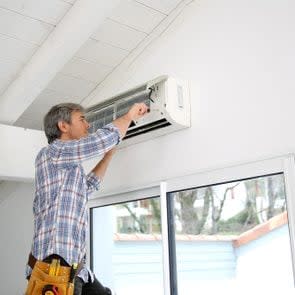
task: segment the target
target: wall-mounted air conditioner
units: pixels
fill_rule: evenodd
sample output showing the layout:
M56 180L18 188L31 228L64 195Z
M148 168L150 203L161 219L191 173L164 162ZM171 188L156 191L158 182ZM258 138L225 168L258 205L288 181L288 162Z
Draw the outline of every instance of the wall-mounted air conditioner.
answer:
M121 145L125 146L166 134L185 128L190 127L190 107L188 83L183 81L166 76L162 76L110 98L87 109L86 114L87 119L91 126L89 132L93 132L105 125L111 122L117 118L127 113L130 108L134 103L143 102L149 107L150 112L137 121L132 122Z

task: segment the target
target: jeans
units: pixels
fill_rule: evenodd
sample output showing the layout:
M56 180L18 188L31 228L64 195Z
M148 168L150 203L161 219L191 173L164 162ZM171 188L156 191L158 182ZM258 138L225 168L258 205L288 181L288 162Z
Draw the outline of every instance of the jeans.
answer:
M105 287L95 278L93 282L89 281L88 283L84 283L84 282L81 278L77 277L76 276L75 281L74 295L112 295L111 291L109 288Z

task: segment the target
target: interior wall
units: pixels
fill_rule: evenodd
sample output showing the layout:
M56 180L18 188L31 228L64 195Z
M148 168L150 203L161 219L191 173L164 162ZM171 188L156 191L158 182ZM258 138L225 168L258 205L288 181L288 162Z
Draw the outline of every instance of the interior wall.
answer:
M127 68L121 77L111 80L99 95L97 100L114 94L112 89L117 89L119 85L124 90L163 74L167 74L190 81L192 128L131 146L117 152L105 179L104 192L126 189L193 172L291 153L295 151L294 122L295 124L294 106L295 85L293 81L295 61L295 20L293 16L295 11L295 2L286 0L279 1L273 0L203 0L192 2L163 34L150 46Z
M1 265L0 270L0 294L20 295L24 294L26 284L25 275L25 268L31 244L33 232L33 220L32 205L34 194L34 190L33 185L29 183L11 182L6 182L0 183L0 231L1 235L0 252Z
M0 136L1 140L0 149L0 180L8 180L12 181L16 180L25 181L33 181L35 172L34 169L34 161L40 149L47 144L46 137L43 131L26 129L18 127L0 124Z

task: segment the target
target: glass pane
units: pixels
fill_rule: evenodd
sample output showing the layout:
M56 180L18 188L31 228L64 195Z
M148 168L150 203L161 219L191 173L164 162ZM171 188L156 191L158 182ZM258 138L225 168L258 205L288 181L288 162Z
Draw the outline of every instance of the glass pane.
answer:
M194 295L196 290L203 291L207 294L215 294L235 287L240 290L251 287L268 289L275 288L294 288L293 279L290 240L288 228L287 207L284 186L284 174L278 174L269 176L176 192L170 195L173 202L177 267L178 295Z
M94 272L99 280L105 285L114 288L117 295L158 294L163 294L162 269L162 252L161 229L160 198L157 197L101 207L92 209L92 246L93 268Z

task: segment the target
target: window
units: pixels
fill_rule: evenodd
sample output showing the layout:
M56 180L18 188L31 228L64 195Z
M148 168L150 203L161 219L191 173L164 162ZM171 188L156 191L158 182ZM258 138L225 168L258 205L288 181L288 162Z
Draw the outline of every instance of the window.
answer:
M160 197L142 199L134 201L100 207L92 209L92 258L93 270L97 277L104 285L109 286L115 289L118 295L145 294L163 294L162 242L161 229Z
M216 291L232 287L247 287L251 285L267 289L271 287L293 287L292 261L288 223L286 197L283 173L267 176L186 190L182 190L169 194L169 198L172 203L172 213L174 221L174 236L176 251L178 291L179 295L195 294L195 290L202 290L208 294L216 294Z

